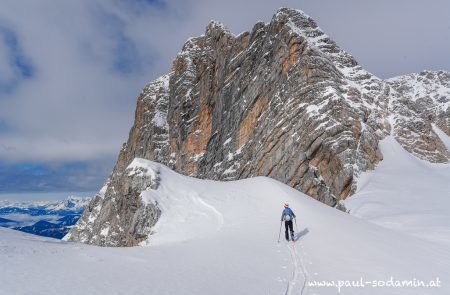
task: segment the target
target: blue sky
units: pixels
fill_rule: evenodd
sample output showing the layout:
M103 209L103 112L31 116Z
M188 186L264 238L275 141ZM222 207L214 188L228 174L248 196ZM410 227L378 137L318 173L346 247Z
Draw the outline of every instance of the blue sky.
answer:
M447 14L450 9L449 1L437 0L431 5L424 1L361 1L353 0L331 1L240 1L116 0L42 1L24 0L3 2L0 6L0 193L37 192L98 191L114 165L122 143L126 141L133 119L137 96L147 82L170 71L171 62L189 37L202 34L209 20L214 19L223 22L234 34L249 30L258 20L269 21L276 9L285 6L301 9L313 17L324 30L342 47L354 55L365 68L383 79L425 69L450 71L450 19Z
M29 59L25 55L18 41L16 33L9 28L0 24L0 39L4 47L5 63L3 66L9 68L9 73L5 73L5 70L0 72L0 96L6 96L14 92L21 82L28 79L31 79L34 73L34 68ZM3 127L7 125L3 121ZM2 130L0 125L0 131Z

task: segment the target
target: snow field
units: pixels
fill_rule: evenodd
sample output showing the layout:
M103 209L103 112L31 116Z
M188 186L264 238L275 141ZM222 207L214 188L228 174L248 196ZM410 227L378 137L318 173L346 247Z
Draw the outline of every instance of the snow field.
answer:
M337 294L338 288L311 286L316 281L369 280L387 280L391 277L400 280L418 279L428 281L439 277L442 282L441 288L399 288L347 287L340 290L342 294L450 294L450 247L415 237L397 230L388 229L329 207L277 181L263 177L225 183L195 179L180 175L159 164L143 160L139 164L157 174L161 181L158 190L148 190L141 195L146 202L157 202L162 211L162 216L143 247L125 248L103 248L42 238L0 228L0 294L230 294ZM282 209L287 201L297 216L297 241L288 243L283 238L284 232L281 233L281 242L277 243Z

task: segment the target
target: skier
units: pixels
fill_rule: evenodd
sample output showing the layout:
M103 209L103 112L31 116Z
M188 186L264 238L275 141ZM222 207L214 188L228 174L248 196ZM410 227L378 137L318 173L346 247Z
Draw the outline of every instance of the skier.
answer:
M288 242L289 240L289 234L288 230L290 229L291 236L291 240L294 241L294 233L293 226L293 222L292 220L297 217L296 216L292 210L293 209L289 208L289 204L287 202L284 206L285 209L283 210L281 218L281 221L285 221L285 237Z

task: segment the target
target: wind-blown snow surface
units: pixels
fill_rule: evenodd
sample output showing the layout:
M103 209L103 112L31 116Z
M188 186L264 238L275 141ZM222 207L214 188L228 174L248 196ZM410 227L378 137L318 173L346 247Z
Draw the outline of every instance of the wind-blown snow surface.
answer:
M196 179L182 176L161 165L149 162L145 166L158 173L161 181L158 190L147 190L142 197L148 202L157 202L162 211L162 216L148 241L148 247L120 248L103 248L42 238L0 228L0 294L231 294L337 294L337 287L310 287L315 280L348 280L357 281L390 280L435 280L438 276L441 281L441 288L384 288L380 287L342 288L341 294L450 294L450 248L381 227L329 207L277 181L262 177L223 183ZM283 240L277 244L282 204L288 201L298 218L297 241L288 243Z
M413 235L420 238L436 242L450 247L450 164L434 164L418 159L403 149L393 137L388 137L379 143L384 159L374 171L365 172L360 176L356 193L345 201L345 206L349 209L351 214L385 227ZM435 130L446 144L450 143L449 137L435 126Z

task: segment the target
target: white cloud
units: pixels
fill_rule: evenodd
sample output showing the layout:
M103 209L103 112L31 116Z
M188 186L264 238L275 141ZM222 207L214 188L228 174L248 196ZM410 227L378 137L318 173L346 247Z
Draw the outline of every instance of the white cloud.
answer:
M209 20L216 19L224 23L235 33L250 29L257 20L269 21L276 9L282 5L302 9L315 18L321 27L345 49L354 54L368 70L382 77L425 69L449 69L450 35L449 4L437 0L433 7L422 1L378 1L374 3L355 1L200 1L169 0L156 5L149 5L144 1L77 0L79 1L23 1L10 1L0 8L0 22L14 31L25 56L29 58L34 67L34 77L22 81L11 95L0 96L0 121L5 121L12 130L7 133L0 133L0 161L84 161L102 157L115 158L132 124L136 98L145 83L169 71L174 57L188 37L202 34ZM11 76L11 68L5 67L6 52L3 43L0 47L0 75Z

